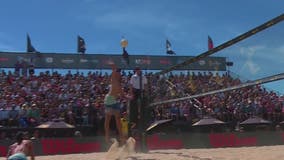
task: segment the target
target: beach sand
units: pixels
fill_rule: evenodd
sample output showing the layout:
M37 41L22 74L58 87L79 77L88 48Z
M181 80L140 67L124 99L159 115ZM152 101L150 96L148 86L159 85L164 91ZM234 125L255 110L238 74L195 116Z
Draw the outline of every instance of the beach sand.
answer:
M154 150L147 153L136 153L132 155L127 159L144 160L284 160L284 145L279 145L277 146L270 146L252 147L230 148L205 149L191 149L169 150ZM62 155L42 156L37 156L35 160L105 160L106 152L97 152L99 153L77 154ZM1 160L5 158L0 158Z

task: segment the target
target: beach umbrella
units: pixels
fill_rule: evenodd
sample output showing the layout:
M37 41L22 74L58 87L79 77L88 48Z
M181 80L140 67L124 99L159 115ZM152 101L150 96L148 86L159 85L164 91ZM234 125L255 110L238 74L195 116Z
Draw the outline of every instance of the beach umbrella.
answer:
M283 121L279 123L282 125L284 125L284 121Z
M259 117L252 117L240 123L240 125L267 125L272 123L272 122Z
M53 121L49 121L42 124L36 127L37 128L74 128L76 127L72 125L65 122L61 120L51 120Z
M152 129L157 129L159 127L166 126L170 125L167 123L169 123L173 120L171 119L167 119L163 120L158 120L150 124L150 126L145 130L148 132L154 130Z
M205 117L201 119L192 125L193 126L209 126L214 125L212 126L217 125L224 124L226 123L215 118L209 117Z

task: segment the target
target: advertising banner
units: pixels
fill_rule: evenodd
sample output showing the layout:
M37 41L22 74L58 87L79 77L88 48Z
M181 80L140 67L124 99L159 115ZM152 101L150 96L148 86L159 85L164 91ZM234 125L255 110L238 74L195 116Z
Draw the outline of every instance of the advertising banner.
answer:
M126 69L132 69L138 66L142 69L153 70L162 70L183 62L186 60L193 58L193 56L159 56L137 55L129 55L129 64L127 64L121 55L111 54L76 54L42 53L28 53L0 52L0 68L13 68L17 65L23 67L32 65L36 68L45 69L110 69L109 62L114 62L119 68ZM178 70L196 70L219 71L226 71L226 57L207 57L203 59L196 62L182 67Z

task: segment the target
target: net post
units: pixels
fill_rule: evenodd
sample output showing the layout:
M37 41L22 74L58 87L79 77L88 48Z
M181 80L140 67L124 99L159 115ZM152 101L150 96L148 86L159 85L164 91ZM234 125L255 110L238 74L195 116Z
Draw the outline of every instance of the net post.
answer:
M142 74L144 73L141 73L140 77L139 75L140 80L139 80L141 92L139 99L139 111L140 109L139 115L140 119L139 120L139 133L140 145L140 149L142 153L144 153L148 152L146 143L146 139L145 124L145 120L146 120L144 112L145 112L145 107L144 105L148 103L145 103L144 93L144 89L145 89L143 85L143 76Z

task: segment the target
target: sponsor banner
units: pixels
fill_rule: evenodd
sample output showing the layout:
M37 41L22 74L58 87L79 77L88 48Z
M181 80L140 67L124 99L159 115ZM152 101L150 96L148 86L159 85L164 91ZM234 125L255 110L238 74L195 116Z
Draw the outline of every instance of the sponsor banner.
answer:
M126 69L132 69L138 66L143 69L152 70L163 70L175 65L179 64L189 59L194 58L193 56L158 56L136 55L129 55L130 64L128 65L125 61L121 55L109 54L111 55L101 54L69 54L47 53L28 53L0 52L0 68L14 68L17 62L29 64L32 61L36 68L48 68L71 69L111 69L110 62L115 63L119 68ZM179 70L195 70L226 71L226 57L207 57L203 59L183 67L179 68Z
M146 142L147 147L149 150L164 149L179 149L208 148L241 147L256 146L279 145L284 145L284 132L278 131L251 131L249 132L237 132L215 133L206 133L186 132L182 132L177 135L172 133L166 134L155 134L147 135ZM108 149L109 145L104 143L104 137L98 136L96 137L68 138L52 138L33 140L34 147L36 156L41 155L47 155L68 154L81 153L104 152ZM0 140L0 157L5 157L7 153L9 145L13 144L15 142L11 140ZM139 150L140 139L136 138L137 142L136 144Z

